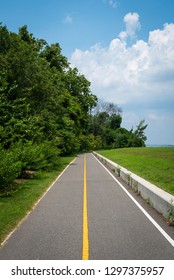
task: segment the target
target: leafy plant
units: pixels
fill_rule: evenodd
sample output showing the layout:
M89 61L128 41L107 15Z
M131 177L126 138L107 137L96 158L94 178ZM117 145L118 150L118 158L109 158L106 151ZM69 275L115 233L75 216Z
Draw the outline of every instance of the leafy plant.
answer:
M14 180L18 177L21 172L22 166L22 162L19 160L16 161L14 157L13 158L13 153L10 151L8 151L8 152L1 147L0 148L0 192L6 192L10 190L14 184Z
M120 177L120 173L121 169L119 165L117 165L117 169L116 167L115 172L117 173L118 177Z
M56 168L60 166L61 165L60 150L51 143L47 142L44 143L39 145L40 151L44 156L44 161L42 163L41 169L45 169L48 170Z
M167 219L168 219L170 224L173 224L174 220L174 202L172 199L170 203L170 209L169 207L168 214Z
M24 143L20 142L16 144L15 144L11 149L14 158L22 163L22 172L27 169L37 170L41 169L41 168L44 163L44 156L42 152L40 150L39 145L35 144L34 144L31 142Z
M48 170L48 169L60 166L59 151L56 147L52 146L50 142L46 142L39 144L30 142L24 143L20 142L16 144L10 149L12 150L14 158L22 163L22 173L29 169L32 170L42 170L40 169Z

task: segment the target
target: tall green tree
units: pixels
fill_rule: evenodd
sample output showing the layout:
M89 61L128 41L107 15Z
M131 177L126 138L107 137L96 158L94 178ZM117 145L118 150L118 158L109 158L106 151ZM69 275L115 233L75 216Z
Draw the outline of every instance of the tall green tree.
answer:
M69 154L77 152L81 150L104 148L132 146L144 146L146 141L145 130L147 126L142 120L135 130L128 131L121 127L122 119L122 109L115 104L111 103L98 101L97 97L91 93L90 83L84 75L80 74L77 68L72 68L69 63L67 58L63 55L59 43L49 45L45 40L35 38L28 30L26 25L19 28L19 32L15 33L8 31L7 27L1 24L0 27L0 142L6 149L18 142L27 143L39 144L44 142L49 143L60 150L61 154Z
M147 128L148 124L145 124L145 120L141 120L139 124L137 125L136 129L133 133L132 142L132 146L141 147L141 146L145 146L145 142L147 139L146 135L145 134L145 129Z

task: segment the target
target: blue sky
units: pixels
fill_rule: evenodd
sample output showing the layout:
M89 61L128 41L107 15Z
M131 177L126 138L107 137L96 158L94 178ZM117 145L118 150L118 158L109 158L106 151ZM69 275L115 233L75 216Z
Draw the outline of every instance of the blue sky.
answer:
M17 32L18 28L26 24L30 32L37 38L44 38L49 44L59 42L63 53L73 65L91 81L91 88L92 92L105 101L114 102L123 108L123 121L122 125L128 129L135 128L141 119L144 119L148 125L146 132L148 140L146 144L174 144L174 31L174 0L169 0L50 0L0 0L0 21L7 26L9 30Z

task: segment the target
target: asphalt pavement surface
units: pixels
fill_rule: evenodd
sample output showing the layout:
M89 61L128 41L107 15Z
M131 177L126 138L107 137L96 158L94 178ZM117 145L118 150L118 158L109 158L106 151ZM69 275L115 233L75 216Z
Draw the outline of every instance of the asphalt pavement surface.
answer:
M141 260L145 259L150 260L162 259L167 260L174 259L174 247L144 214L134 202L92 154L80 155L69 166L26 218L1 247L0 252L0 260L38 260L81 260L84 243L86 241L88 259L93 260L133 260L137 259ZM86 213L87 222L86 225L87 229L84 237L84 210ZM84 202L84 185L86 185L86 209L83 210ZM173 229L170 229L171 236Z

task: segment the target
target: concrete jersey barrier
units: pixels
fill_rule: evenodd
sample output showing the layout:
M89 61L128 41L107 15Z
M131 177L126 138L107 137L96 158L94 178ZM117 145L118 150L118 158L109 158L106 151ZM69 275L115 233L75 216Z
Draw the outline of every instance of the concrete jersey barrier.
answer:
M123 181L127 183L128 186L132 188L140 195L154 208L166 218L170 217L171 215L174 220L174 196L166 192L155 185L138 176L125 168L114 162L95 152L92 153L103 163L103 164L107 166L115 172Z

